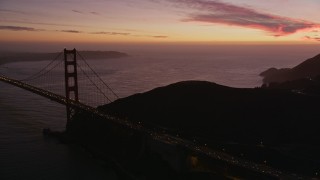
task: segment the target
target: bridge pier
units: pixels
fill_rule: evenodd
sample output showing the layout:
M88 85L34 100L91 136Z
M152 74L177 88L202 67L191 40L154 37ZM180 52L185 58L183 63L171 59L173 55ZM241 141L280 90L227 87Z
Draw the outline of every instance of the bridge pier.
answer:
M64 49L64 55L65 75L65 85L66 101L67 121L66 126L66 130L67 132L70 127L70 125L74 115L75 115L76 111L75 107L70 106L70 101L71 99L76 101L77 102L79 101L78 88L77 69L77 53L76 49L70 50Z

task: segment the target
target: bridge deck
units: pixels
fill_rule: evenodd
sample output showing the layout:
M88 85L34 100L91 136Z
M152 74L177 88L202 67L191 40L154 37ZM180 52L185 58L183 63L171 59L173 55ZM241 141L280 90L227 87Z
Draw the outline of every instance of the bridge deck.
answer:
M159 131L152 130L143 126L142 124L120 119L116 117L111 116L93 107L89 106L77 101L72 100L68 100L63 96L41 89L36 87L8 77L0 75L0 81L16 86L54 101L64 105L68 104L73 107L91 113L97 117L122 125L128 128L143 132L149 135L153 139L157 141L165 143L171 145L178 145L186 148L196 153L201 154L213 159L223 161L229 164L244 168L249 170L277 178L284 177L289 178L287 177L297 178L282 172L261 164L254 163L235 157L223 152L213 150L207 147L199 145L187 140L179 138L163 132Z

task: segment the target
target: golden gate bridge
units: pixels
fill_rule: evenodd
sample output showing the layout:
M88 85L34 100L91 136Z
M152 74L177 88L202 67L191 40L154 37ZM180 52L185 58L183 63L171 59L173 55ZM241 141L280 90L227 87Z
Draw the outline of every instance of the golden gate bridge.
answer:
M122 126L145 134L152 139L169 145L183 147L194 154L198 154L212 160L222 162L227 166L235 166L246 170L278 179L287 178L292 177L286 173L269 167L264 164L257 164L228 154L228 153L211 149L205 145L200 145L195 142L170 134L156 128L147 127L140 123L116 117L105 113L96 107L105 103L110 103L120 98L111 88L94 70L80 53L76 49L70 50L65 50L60 53L42 69L36 73L26 78L18 80L0 74L0 81L4 82L23 89L44 97L66 106L67 115L66 132L70 127L78 111L83 111L89 113L94 117L115 123ZM80 87L90 84L91 89L84 92L82 92Z

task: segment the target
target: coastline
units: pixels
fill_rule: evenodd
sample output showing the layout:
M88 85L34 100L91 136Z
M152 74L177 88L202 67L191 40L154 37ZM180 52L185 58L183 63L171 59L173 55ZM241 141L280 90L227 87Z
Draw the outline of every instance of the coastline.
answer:
M25 62L40 61L51 60L56 57L56 59L61 52L49 53L37 53L27 52L29 53L23 52L0 52L0 65L1 65L13 62ZM102 59L119 58L128 57L129 55L125 53L121 52L113 51L79 51L79 54L89 59L99 59L104 60ZM63 58L62 56L59 57Z

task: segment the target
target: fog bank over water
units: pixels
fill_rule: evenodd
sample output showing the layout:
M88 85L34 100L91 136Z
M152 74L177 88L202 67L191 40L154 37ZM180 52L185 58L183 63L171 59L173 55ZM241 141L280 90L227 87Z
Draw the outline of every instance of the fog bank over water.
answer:
M259 54L263 55L272 54L285 54L289 55L292 53L298 53L311 54L320 53L320 44L265 44L259 43L261 44L221 43L81 43L66 43L28 42L2 42L0 45L0 52L6 51L15 52L56 52L61 50L65 48L70 49L75 48L79 50L99 50L103 51L110 50L120 51L128 53L156 53L154 52L163 53L196 53L201 56L206 54L208 52L213 52L217 53L233 55L250 54Z
M28 44L11 43L7 44L0 44L0 52L62 52L63 48L71 49L75 48L80 51L88 50L95 51L116 51L126 53L130 57L115 59L110 59L96 62L91 60L92 64L102 76L107 73L107 79L118 82L127 82L129 77L135 77L130 86L135 87L136 91L126 92L123 93L124 96L145 91L157 87L184 80L202 80L214 82L225 85L235 87L256 87L262 85L262 78L258 75L262 72L272 67L279 68L291 68L312 57L320 53L320 45L287 45L283 44L273 45L269 44L261 45L237 44L233 45L221 44L184 44L180 43L154 44L92 44L85 43L74 44L70 43L66 44L54 43L32 43ZM108 69L112 69L115 73L110 74ZM150 85L145 88L146 84ZM141 82L140 86L138 82Z

